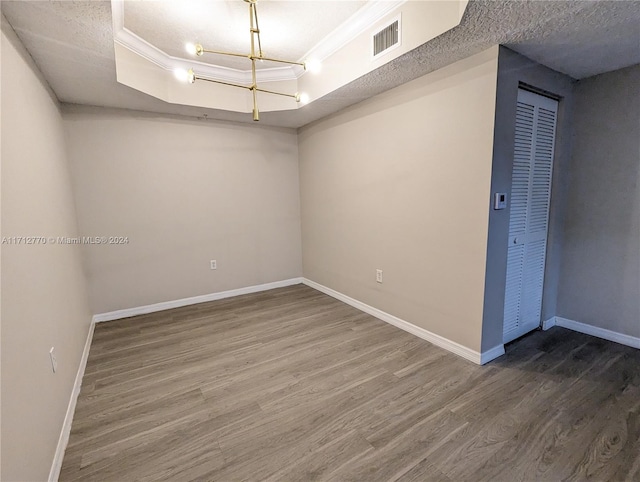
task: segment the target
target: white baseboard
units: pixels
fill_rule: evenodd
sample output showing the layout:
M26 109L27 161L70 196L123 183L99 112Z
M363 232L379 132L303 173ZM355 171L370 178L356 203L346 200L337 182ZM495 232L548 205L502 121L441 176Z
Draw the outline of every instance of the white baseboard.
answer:
M220 292L158 303L154 304L108 312L94 315L93 322L100 322L109 321L176 308L233 297L241 295L259 292L303 283L303 278L294 278L289 279Z
M471 361L477 364L484 364L504 354L505 350L502 344L482 353L473 350L427 330L373 307L311 280L304 278L303 283L308 286L313 288L373 316L394 326L410 333L435 345Z
M65 417L48 479L49 482L57 482L59 477L65 452L69 439L72 423L77 401L81 388L83 378L87 363L95 326L95 323L92 322L89 330L80 362L74 383L73 389Z
M554 316L549 319L542 322L542 330L545 331L553 327L554 326L556 326L556 317Z
M504 344L500 344L486 351L480 353L480 360L479 365L483 365L505 354Z
M554 319L554 324L561 327L600 338L618 343L635 348L640 349L640 338L616 332L606 329L564 318L556 316Z

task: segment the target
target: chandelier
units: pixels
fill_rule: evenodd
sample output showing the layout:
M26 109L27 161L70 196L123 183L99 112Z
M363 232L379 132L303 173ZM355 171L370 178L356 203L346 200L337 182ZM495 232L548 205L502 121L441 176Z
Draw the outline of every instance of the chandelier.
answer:
M309 100L306 94L297 92L293 94L278 92L261 88L258 86L256 76L256 61L268 61L292 65L298 65L303 67L305 71L318 71L320 66L319 61L308 60L304 62L298 62L268 57L264 56L261 43L260 32L258 20L257 5L258 0L244 0L249 6L250 53L246 54L206 49L200 44L187 44L187 50L190 54L200 56L208 53L227 56L247 58L251 61L251 73L252 81L251 85L245 85L211 79L197 75L192 68L183 74L188 82L193 83L197 80L201 80L214 83L241 88L248 90L252 93L253 103L253 121L259 121L259 112L257 98L257 92L265 93L293 98L296 102L305 104Z

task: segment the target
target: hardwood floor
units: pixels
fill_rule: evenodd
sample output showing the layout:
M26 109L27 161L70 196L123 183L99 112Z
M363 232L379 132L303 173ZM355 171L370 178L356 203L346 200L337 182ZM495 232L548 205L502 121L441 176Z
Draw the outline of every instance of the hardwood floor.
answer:
M97 325L61 473L60 481L201 480L229 481L244 480L293 481L320 480L361 481L555 481L563 480L640 481L640 351L556 327L546 332L536 332L507 347L507 354L482 368L303 285L300 285Z

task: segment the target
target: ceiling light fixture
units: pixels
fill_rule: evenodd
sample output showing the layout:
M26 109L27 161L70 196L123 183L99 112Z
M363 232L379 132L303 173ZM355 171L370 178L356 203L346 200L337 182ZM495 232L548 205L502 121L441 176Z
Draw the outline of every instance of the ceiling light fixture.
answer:
M263 89L258 87L256 77L256 61L268 61L282 63L292 65L299 65L311 72L318 72L320 68L320 61L310 60L303 62L297 62L274 58L265 57L262 50L259 25L258 26L257 0L243 0L249 4L250 28L250 54L245 54L205 49L201 44L187 44L186 47L187 52L193 55L201 56L205 53L247 58L251 61L252 85L244 85L220 81L198 76L193 69L189 69L186 73L175 74L179 78L187 81L193 83L197 80L201 80L246 89L252 92L253 102L253 121L259 121L259 113L257 99L257 92L261 92L271 94L294 98L297 102L305 104L309 101L309 95L302 93L289 94ZM257 54L256 51L256 40L257 42Z

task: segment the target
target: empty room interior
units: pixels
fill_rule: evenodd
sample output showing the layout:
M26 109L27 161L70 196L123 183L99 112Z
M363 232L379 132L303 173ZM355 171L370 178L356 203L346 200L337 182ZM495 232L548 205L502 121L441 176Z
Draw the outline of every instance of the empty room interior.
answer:
M410 0L176 0L44 1L2 0L0 226L1 399L1 481L498 481L640 481L640 1Z

